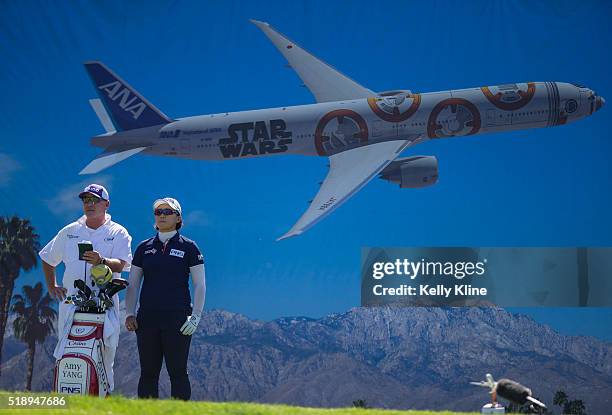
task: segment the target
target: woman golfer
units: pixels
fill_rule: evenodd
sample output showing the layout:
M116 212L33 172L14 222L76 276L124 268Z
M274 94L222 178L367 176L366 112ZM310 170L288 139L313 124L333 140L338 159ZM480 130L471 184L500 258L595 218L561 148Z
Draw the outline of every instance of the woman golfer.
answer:
M135 252L129 279L130 284L126 296L126 329L136 332L141 371L138 387L138 398L158 398L158 383L162 362L164 358L171 383L171 397L186 400L190 400L191 390L187 369L188 354L192 335L198 326L205 299L205 275L202 255L195 242L177 233L183 224L181 206L177 200L168 197L154 201L153 205L155 225L158 232L155 236L140 243ZM189 277L190 273L194 292L194 303L192 308L189 287ZM136 318L136 300L140 289L140 304Z

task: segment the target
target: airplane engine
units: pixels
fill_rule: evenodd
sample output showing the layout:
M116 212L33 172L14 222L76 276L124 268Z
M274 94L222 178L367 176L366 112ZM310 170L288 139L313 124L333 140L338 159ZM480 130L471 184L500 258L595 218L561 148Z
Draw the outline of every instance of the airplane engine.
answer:
M399 184L400 188L420 188L430 186L438 182L438 162L435 156L413 156L404 158L397 159L391 163L380 173L379 178L394 183Z

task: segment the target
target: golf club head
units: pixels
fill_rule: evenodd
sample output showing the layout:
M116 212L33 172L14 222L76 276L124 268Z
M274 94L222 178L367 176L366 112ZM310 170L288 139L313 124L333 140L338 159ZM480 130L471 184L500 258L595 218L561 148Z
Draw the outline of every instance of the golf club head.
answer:
M74 287L80 290L85 298L88 299L91 295L91 290L82 279L76 279L74 283Z
M114 304L112 300L104 290L100 290L99 294L98 292L98 297L103 305L104 305L104 308L109 308L113 306Z
M106 294L107 296L112 298L113 295L126 288L129 284L130 283L126 280L120 279L113 279L110 283L110 287L106 290Z

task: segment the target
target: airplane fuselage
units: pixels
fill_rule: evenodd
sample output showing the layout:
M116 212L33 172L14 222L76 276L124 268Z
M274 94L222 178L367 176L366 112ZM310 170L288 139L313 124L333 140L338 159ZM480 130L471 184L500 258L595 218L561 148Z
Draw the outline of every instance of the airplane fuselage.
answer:
M344 203L376 176L404 189L427 187L435 184L439 178L438 161L435 156L412 155L401 158L403 150L427 140L505 131L557 126L583 118L600 109L605 103L604 99L588 88L564 82L532 82L426 93L403 91L376 92L356 82L308 52L279 32L266 22L251 20L268 38L286 60L315 98L316 104L188 117L173 120L152 104L100 61L89 61L84 64L100 98L89 102L107 133L93 138L91 143L105 150L81 170L80 174L95 174L136 154L144 154L203 160L231 160L289 154L328 157L328 173L302 215L279 240L299 235L320 221Z
M604 103L590 89L563 82L531 82L427 93L412 93L408 91L393 91L369 98L267 109L205 115L182 118L167 124L92 137L92 144L98 146L142 144L149 147L143 154L206 160L226 160L289 154L316 156L328 156L352 148L389 140L409 140L414 144L426 140L513 130L557 126L586 117L601 107Z

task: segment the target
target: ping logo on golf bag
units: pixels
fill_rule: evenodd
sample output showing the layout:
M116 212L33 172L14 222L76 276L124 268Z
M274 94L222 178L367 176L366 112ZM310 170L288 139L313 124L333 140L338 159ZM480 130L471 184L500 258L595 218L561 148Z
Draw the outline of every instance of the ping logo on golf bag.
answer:
M59 393L76 394L82 394L82 388L81 384L71 384L65 383L60 385L60 388Z
M145 103L139 100L137 96L130 93L130 90L125 87L122 83L116 80L110 83L97 87L102 90L103 90L112 101L116 101L119 99L118 105L125 111L131 113L134 119L138 119L146 108Z

